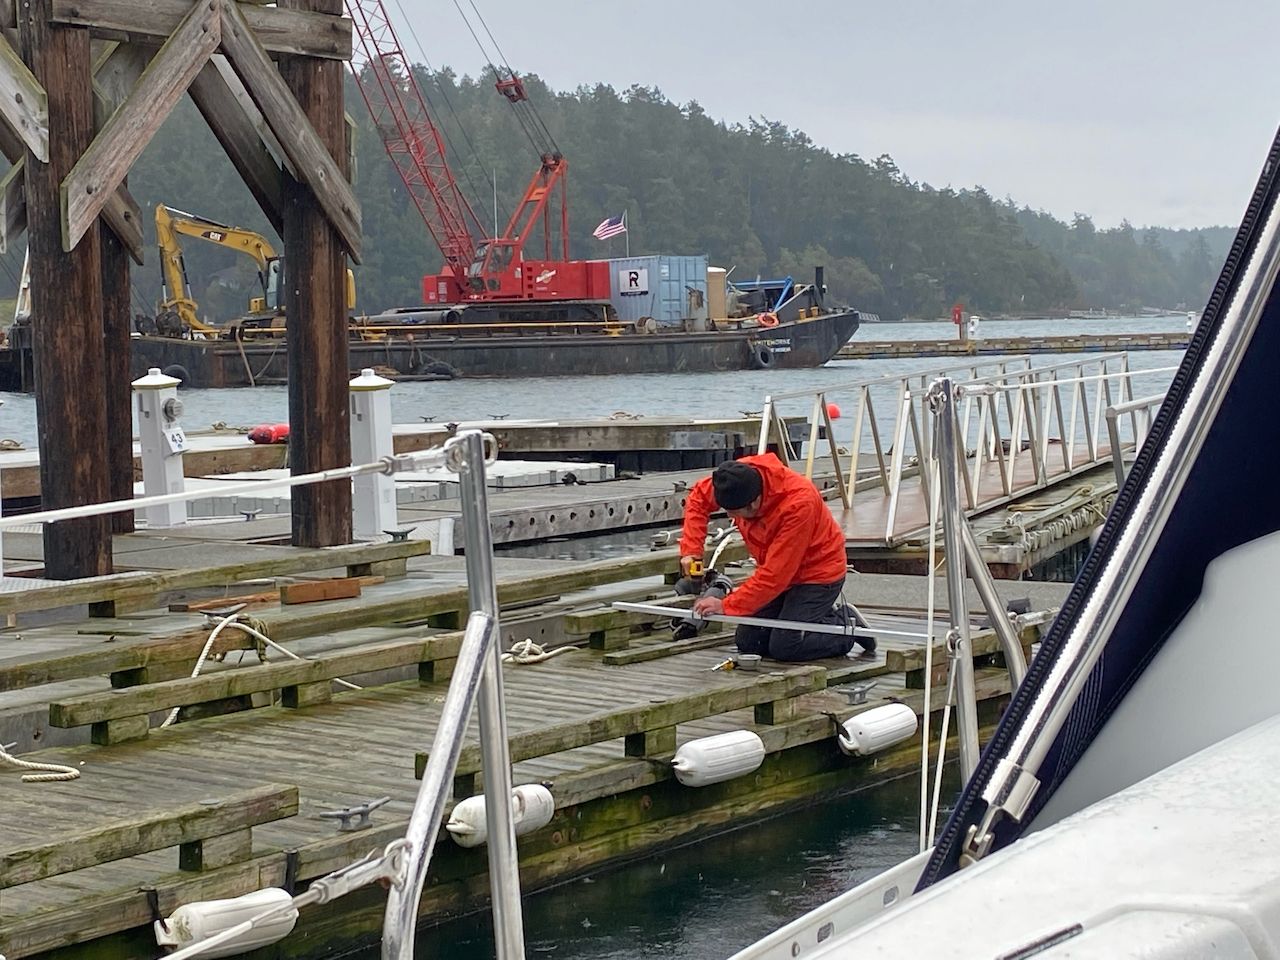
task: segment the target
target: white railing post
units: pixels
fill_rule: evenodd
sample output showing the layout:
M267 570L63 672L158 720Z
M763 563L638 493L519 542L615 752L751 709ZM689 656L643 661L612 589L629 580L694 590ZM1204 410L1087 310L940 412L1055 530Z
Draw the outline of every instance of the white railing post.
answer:
M183 406L176 389L181 380L161 373L160 369L152 367L146 376L133 381L142 461L144 496L153 496L182 493L184 489L183 454L187 447L187 440L180 421ZM186 524L188 515L186 501L179 501L145 507L142 513L149 529L166 528Z
M359 376L350 381L350 442L352 463L369 463L393 456L392 418L389 394L393 381L375 374L371 368L364 368ZM356 536L368 539L398 528L395 478L385 474L370 474L356 477L353 481L353 531Z

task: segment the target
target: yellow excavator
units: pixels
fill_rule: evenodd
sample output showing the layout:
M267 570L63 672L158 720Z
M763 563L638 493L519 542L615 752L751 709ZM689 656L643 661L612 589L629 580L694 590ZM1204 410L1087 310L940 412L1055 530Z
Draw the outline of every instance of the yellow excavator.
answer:
M199 337L212 339L242 336L252 330L283 332L284 309L282 279L284 260L263 236L253 231L221 223L185 212L161 203L155 209L155 225L161 266L162 298L154 318L138 315L135 324L139 333L177 338ZM190 236L249 255L257 265L262 294L250 299L246 316L215 326L200 319L187 277L180 236ZM354 276L348 269L346 275L347 309L353 311L355 304Z

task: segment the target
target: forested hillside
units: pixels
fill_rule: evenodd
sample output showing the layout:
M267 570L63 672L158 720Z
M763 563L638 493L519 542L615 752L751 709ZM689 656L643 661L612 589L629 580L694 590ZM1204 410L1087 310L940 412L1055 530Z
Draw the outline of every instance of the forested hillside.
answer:
M788 273L807 278L815 264L824 264L834 297L886 317L942 317L957 300L978 313L1058 313L1086 307L1122 310L1151 306L1200 309L1234 235L1232 230L1097 229L1085 213L1066 223L977 189L956 191L914 181L889 158L833 154L783 123L752 119L741 125L714 121L697 104L673 105L656 90L636 88L620 93L605 85L557 93L530 77L526 88L568 161L572 255L578 257L622 256L625 240L595 241L590 232L602 218L626 211L631 253L705 253L739 278ZM353 81L348 78L348 110L356 124L356 185L365 223L365 262L356 269L359 309L369 312L420 302L420 276L438 270L441 258L388 160ZM539 161L509 106L489 82L421 70L419 77L450 145L453 166L483 224L493 220L493 183L496 177L500 220L504 221ZM134 169L129 186L148 214L158 201L270 235L266 222L195 110L186 102L168 122ZM238 313L249 295L254 272L248 260L189 239L185 247L193 294L205 314L222 319ZM135 273L135 309L142 310L158 296L158 270L153 261ZM16 273L13 252L6 259L10 280Z

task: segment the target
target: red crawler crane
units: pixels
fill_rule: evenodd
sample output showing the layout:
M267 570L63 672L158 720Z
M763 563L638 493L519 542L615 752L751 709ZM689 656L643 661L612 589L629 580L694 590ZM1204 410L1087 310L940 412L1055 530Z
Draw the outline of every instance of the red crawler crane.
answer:
M423 298L428 305L484 304L494 308L476 312L485 319L605 319L609 288L607 262L569 260L567 196L567 163L548 136L539 166L501 236L487 238L448 165L442 136L434 123L380 0L345 0L359 41L350 65L379 134L414 203L445 259L443 273L423 277ZM497 90L515 106L528 101L522 81L512 74L496 82ZM546 245L543 259L527 259L525 245L541 220ZM553 257L553 195L559 189L560 258Z

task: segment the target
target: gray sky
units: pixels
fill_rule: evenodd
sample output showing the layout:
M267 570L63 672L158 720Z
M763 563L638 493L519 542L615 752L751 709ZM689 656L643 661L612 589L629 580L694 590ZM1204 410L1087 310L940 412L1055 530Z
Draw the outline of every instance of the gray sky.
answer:
M763 116L803 130L820 146L869 158L889 153L908 177L939 187L981 186L1067 220L1077 211L1090 214L1099 226L1113 226L1126 218L1136 225L1187 227L1238 223L1280 117L1280 86L1274 46L1280 34L1280 6L1266 0L984 0L980 2L905 0L799 0L790 4L768 0L651 0L647 3L474 0L510 63L521 73L537 73L559 90L603 81L621 90L633 84L655 86L676 103L698 100L711 116L733 122ZM475 75L484 61L452 1L385 0L408 57ZM470 0L456 0L473 17Z

